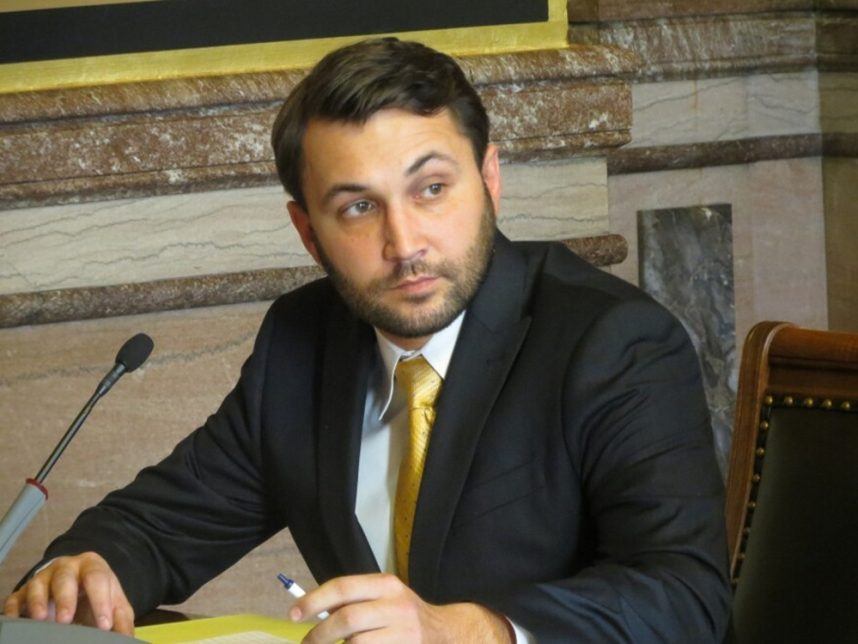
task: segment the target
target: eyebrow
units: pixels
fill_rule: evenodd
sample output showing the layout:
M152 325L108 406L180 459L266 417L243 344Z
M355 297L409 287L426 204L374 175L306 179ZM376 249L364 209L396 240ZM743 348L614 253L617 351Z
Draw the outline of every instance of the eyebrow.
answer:
M449 162L457 168L460 167L458 161L450 155L434 151L430 151L419 158L410 165L406 170L405 175L410 176L418 172L424 165L433 160L439 160ZM359 193L368 190L368 186L363 184L353 183L340 183L332 186L324 195L322 201L322 205L325 206L338 195L342 193Z
M450 155L434 151L430 151L416 160L406 171L406 176L412 175L419 171L425 164L432 160L439 160L446 161L452 164L457 168L459 167L458 161Z
M330 201L338 195L345 192L350 193L359 193L367 190L368 186L362 184L350 183L340 183L332 186L324 195L322 201L323 206L327 205Z

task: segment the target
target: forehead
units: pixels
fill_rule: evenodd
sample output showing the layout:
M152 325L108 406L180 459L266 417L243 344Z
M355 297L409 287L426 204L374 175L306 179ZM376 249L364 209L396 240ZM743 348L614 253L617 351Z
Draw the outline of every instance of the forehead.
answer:
M461 131L449 111L445 109L425 117L396 107L379 111L363 123L353 123L315 119L308 124L303 141L304 173L305 180L352 180L382 172L405 172L412 162L428 152L434 152L451 157L461 164L469 163L476 167L470 141Z

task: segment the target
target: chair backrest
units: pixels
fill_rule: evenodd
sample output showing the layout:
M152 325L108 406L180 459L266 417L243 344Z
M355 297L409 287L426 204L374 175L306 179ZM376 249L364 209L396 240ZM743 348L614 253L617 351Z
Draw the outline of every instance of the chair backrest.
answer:
M732 639L737 642L858 642L858 603L855 592L858 587L858 335L802 329L786 323L762 322L753 327L744 345L727 491L727 525L734 595Z

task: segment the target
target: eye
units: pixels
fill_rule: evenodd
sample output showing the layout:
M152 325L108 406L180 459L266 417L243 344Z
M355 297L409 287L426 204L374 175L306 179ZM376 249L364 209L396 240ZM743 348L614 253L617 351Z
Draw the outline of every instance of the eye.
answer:
M439 196L443 191L445 187L445 184L438 182L427 185L421 192L421 196L425 198L433 198Z
M360 200L350 204L341 211L342 216L348 218L353 218L362 216L372 211L375 206L370 200Z

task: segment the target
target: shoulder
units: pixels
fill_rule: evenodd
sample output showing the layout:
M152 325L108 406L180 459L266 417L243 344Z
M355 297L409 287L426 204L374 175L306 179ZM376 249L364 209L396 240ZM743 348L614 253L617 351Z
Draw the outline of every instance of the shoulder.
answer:
M315 344L323 333L332 314L342 305L341 301L327 278L322 278L310 282L283 294L273 301L265 315L257 336L256 351L267 351L271 346L286 345L297 347L303 344Z
M309 282L282 294L273 302L267 315L273 317L276 321L286 323L292 321L305 320L309 317L314 317L318 315L324 315L337 297L336 293L327 277L323 277Z
M526 259L529 268L531 288L530 312L535 321L553 322L560 336L574 335L578 336L589 335L595 327L606 328L608 337L617 335L634 335L636 329L642 331L668 327L675 330L680 325L674 316L638 287L592 265L558 242L517 242L513 245Z

